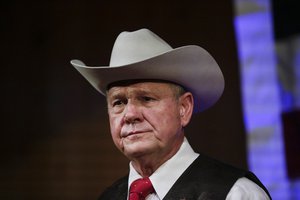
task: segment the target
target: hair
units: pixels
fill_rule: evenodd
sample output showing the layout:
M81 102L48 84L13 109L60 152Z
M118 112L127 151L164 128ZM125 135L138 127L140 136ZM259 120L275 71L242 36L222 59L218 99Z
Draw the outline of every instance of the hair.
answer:
M175 83L168 83L173 91L174 95L176 99L180 99L178 98L181 97L186 91L182 86Z

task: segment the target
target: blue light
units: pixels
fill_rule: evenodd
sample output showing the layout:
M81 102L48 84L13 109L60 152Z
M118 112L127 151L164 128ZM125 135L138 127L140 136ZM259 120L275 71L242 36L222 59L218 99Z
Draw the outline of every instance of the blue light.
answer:
M300 180L289 180L287 176L285 158L281 118L281 114L282 110L293 107L291 104L300 106L300 39L299 39L296 53L295 62L296 69L295 71L297 84L295 89L290 92L284 91L278 77L278 65L276 55L272 23L272 15L269 1L258 0L243 1L235 0L237 14L234 21L235 25L240 67L242 100L245 126L247 134L248 154L248 161L250 170L256 174L267 187L273 199L300 199Z

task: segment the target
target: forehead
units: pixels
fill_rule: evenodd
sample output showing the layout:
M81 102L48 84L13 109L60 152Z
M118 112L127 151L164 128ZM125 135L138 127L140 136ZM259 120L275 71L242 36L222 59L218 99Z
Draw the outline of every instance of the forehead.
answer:
M123 84L117 85L117 84L111 87L107 92L107 96L118 93L146 93L165 94L172 94L172 90L171 85L170 83L152 82L139 82L137 83Z

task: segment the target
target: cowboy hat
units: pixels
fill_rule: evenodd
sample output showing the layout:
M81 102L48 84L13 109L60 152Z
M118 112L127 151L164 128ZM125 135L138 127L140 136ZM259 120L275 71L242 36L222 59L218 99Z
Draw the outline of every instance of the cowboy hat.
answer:
M193 94L195 103L194 112L200 112L212 106L220 97L224 89L224 79L221 71L218 65L212 56L207 51L200 47L195 45L190 45L177 48L174 49L157 35L147 29L142 29L132 32L122 32L116 39L112 52L109 66L87 66L79 60L71 60L71 64L90 82L92 86L102 94L106 96L106 91L109 84L120 81L129 80L150 80L152 79L172 82L180 85Z

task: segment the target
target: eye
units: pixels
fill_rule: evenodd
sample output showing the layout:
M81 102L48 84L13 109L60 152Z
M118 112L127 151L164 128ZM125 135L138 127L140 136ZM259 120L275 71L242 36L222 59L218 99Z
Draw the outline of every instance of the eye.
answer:
M113 107L123 105L127 103L127 100L117 99L112 102Z
M143 101L147 102L155 100L154 98L147 96L143 96L142 99Z

